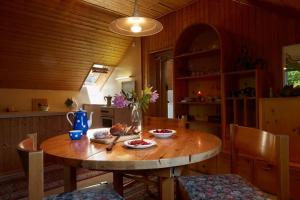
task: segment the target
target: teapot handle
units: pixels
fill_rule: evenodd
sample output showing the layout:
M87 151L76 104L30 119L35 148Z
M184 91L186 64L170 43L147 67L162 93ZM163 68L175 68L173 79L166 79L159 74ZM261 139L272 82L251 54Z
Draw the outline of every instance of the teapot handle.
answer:
M68 112L66 115L67 121L71 124L69 125L73 126L73 124L69 118L69 115L72 114L74 116L75 115L74 112Z
M107 97L105 96L104 95L104 100L107 101Z

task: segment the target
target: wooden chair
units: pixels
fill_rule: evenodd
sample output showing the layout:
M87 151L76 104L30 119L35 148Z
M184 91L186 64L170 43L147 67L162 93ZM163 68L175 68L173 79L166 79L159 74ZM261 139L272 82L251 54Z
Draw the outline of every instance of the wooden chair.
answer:
M17 147L17 151L20 157L25 174L28 180L28 200L38 200L45 199L49 200L60 199L60 200L65 199L83 199L81 200L90 199L106 199L119 200L124 199L120 196L114 191L110 185L99 185L86 188L78 190L71 192L54 195L44 198L44 179L43 174L44 176L43 163L43 150L38 150L37 145L37 134L35 133L33 134L29 134L27 139L21 141Z
M231 124L230 128L231 138L231 170L232 174L220 175L209 175L185 177L178 177L180 195L182 196L182 199L255 199L265 199L265 194L242 178L234 174L238 173L237 162L239 155L247 155L254 159L268 162L275 165L277 170L277 177L278 189L277 198L281 200L287 200L289 197L289 157L288 136L284 135L275 135L268 132L253 128L239 126Z

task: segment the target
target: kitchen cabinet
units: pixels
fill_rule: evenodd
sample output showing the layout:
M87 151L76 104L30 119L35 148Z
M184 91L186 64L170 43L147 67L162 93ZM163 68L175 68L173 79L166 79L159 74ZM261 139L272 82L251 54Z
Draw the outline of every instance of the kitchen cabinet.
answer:
M0 145L0 176L6 174L6 175L12 173L21 169L21 165L19 159L16 149L19 142L25 138L27 134L32 133L38 133L38 142L40 143L44 140L50 137L64 133L67 133L71 128L67 121L65 117L65 113L48 113L41 113L41 116L37 113L28 113L24 114L18 113L11 114L8 116L4 116L0 114L0 138L1 136Z
M299 190L300 182L300 170L299 168L295 168L294 167L290 168L290 196L292 200L299 200L300 198L300 188Z
M291 199L300 199L300 190L299 192L300 184L300 128L300 124L299 120L300 116L300 101L299 97L290 97L286 98L264 98L260 99L259 104L259 127L264 130L268 131L275 134L284 134L289 136L289 148L290 170L290 193ZM270 176L269 179L273 179Z
M97 128L101 127L101 118L100 120L101 113L100 106L91 104L84 104L83 106L84 110L86 110L88 114L89 117L90 115L90 113L93 112L92 123L91 127L89 128Z
M95 128L110 127L114 124L119 123L121 123L129 125L131 124L131 109L126 107L127 108L119 108L112 106L108 106L96 104L84 104L83 107L88 113L89 116L91 112L95 113L93 115L93 120L92 127L90 128Z

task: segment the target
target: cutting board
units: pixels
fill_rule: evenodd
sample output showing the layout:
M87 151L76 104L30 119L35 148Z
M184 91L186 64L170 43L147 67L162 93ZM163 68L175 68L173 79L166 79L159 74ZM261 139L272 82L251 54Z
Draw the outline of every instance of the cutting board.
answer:
M113 137L101 139L90 138L91 141L97 143L105 144L109 144L112 143L116 136L113 136ZM138 135L124 135L126 136L122 136L116 141L118 142L122 142L128 140L137 139L141 137Z

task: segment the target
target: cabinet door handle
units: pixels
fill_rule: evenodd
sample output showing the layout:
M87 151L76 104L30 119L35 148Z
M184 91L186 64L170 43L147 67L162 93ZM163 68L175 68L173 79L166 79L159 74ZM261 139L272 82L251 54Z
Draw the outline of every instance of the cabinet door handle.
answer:
M262 168L264 171L268 171L272 170L273 167L270 165L265 165L267 166L263 166Z

